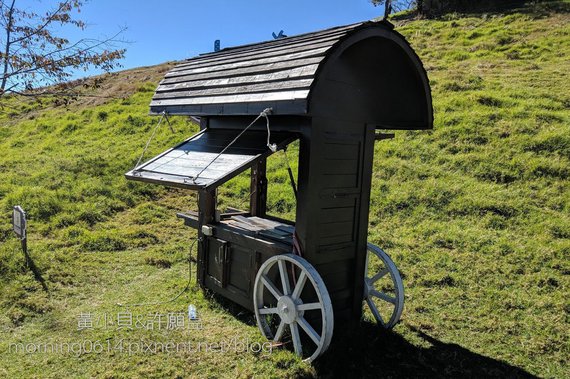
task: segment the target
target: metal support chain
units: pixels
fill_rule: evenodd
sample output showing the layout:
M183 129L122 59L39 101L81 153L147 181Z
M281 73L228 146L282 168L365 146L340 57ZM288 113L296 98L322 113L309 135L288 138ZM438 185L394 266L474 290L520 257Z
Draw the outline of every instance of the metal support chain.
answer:
M222 149L222 151L215 156L196 176L192 178L193 183L196 184L196 181L201 174L212 164L226 151L251 127L262 117L266 117L266 122L268 135L267 140L267 146L271 151L276 152L277 148L276 144L270 144L270 130L269 119L268 115L272 113L272 108L266 108L246 127L227 145Z
M134 167L133 170L136 170L139 166L149 146L155 135L163 120L166 119L170 129L173 134L174 130L168 118L168 115L166 111L161 112L161 117L159 120L147 142L144 148L142 153Z

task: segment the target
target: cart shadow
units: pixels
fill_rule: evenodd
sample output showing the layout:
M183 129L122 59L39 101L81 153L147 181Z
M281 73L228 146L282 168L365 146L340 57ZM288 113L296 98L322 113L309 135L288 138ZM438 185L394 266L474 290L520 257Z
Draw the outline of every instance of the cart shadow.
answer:
M478 354L456 344L444 343L421 331L408 326L422 341L422 345L430 347L415 346L401 336L393 332L380 329L375 325L364 321L359 328L352 329L343 335L336 338L328 352L315 362L314 366L319 377L453 377L471 377L534 378L537 377L519 368L498 360Z
M326 353L314 362L313 366L318 377L330 378L343 377L373 378L386 377L394 378L427 377L455 378L459 377L480 378L484 377L507 378L538 378L522 369L499 360L481 355L456 344L443 342L412 326L404 326L417 336L425 347L414 345L397 333L380 328L375 324L363 320L357 327L348 328L344 334L334 336L331 346ZM255 314L216 294L209 292L210 299L246 325L256 326Z

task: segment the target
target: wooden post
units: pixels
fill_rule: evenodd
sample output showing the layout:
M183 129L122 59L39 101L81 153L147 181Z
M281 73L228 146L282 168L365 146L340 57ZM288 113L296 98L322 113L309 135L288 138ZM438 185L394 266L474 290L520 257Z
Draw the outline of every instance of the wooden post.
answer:
M215 222L216 200L216 190L201 190L198 194L199 217L198 234L199 239L197 261L198 264L197 275L198 282L200 286L204 287L206 264L207 264L206 257L208 246L207 238L203 233L202 226L211 223Z
M252 216L264 217L266 215L267 207L267 189L266 166L266 159L262 159L253 166L251 170L251 183L250 212Z
M359 211L360 219L356 221L358 226L357 237L355 268L355 276L353 304L352 321L353 325L357 325L361 318L362 314L362 307L364 288L365 269L367 252L367 245L370 199L372 180L375 134L375 129L374 125L366 124L364 131L363 155L361 171L361 184L360 213Z

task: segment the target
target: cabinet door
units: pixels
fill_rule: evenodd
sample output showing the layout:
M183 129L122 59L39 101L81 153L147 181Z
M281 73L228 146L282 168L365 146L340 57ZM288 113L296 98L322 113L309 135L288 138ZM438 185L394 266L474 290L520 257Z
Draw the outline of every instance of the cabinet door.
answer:
M229 260L228 275L228 285L230 289L241 294L242 295L248 297L251 295L252 277L255 278L256 271L252 271L253 267L252 262L256 253L248 248L232 243L228 249L229 253L228 262Z
M211 279L219 286L223 288L227 286L228 258L228 242L214 238L209 238L208 241L207 268L207 276Z

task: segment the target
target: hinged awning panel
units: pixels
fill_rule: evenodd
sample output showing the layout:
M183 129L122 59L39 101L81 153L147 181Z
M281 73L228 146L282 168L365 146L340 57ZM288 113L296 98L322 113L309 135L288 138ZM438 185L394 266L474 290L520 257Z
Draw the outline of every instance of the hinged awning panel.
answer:
M172 148L125 174L127 179L161 184L191 189L209 189L217 187L249 168L259 159L269 156L272 152L267 146L267 131L247 131L232 145L220 155L220 154L241 131L237 130L215 129L207 129L197 134L180 144ZM276 143L279 149L283 148L298 137L293 133L283 132L272 132L271 137L271 143Z

